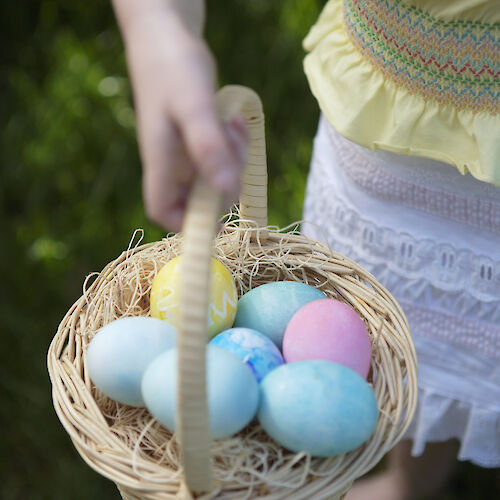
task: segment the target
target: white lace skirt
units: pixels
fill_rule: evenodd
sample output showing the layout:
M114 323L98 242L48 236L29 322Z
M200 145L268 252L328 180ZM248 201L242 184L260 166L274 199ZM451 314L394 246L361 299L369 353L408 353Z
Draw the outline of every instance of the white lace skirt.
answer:
M421 455L426 443L457 438L461 443L458 459L467 460L484 467L500 467L500 189L460 174L455 168L439 162L380 151L374 152L354 144L336 133L323 116L315 142L305 201L303 233L327 243L334 249L353 258L376 276L400 302L409 320L418 354L419 368L419 403L417 413L408 435L413 441L413 455Z

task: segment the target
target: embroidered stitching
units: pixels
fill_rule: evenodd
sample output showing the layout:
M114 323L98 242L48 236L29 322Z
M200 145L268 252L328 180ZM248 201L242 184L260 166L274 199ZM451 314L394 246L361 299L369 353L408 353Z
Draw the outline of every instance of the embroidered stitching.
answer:
M468 21L445 21L434 18L424 11L413 6L408 6L399 0L344 0L344 21L352 42L370 62L398 87L403 87L411 94L443 104L451 105L460 110L484 111L494 114L500 113L500 25Z
M495 326L486 322L445 313L420 307L409 303L401 303L410 325L418 325L418 333L423 337L441 339L467 349L474 349L496 359L500 360L500 327Z
M481 199L474 197L465 197L457 193L448 192L444 189L434 189L421 185L416 182L398 178L361 155L353 144L337 135L329 124L327 130L328 137L337 152L339 160L337 164L343 171L359 188L373 196L390 201L431 214L494 233L500 235L500 204L488 199Z

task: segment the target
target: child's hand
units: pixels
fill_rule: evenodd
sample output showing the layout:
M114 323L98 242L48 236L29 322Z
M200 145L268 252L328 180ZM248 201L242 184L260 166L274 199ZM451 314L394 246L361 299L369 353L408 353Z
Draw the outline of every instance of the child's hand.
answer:
M219 121L215 106L215 66L211 54L185 14L181 15L175 3L162 0L113 0L125 42L129 69L132 81L138 125L138 136L143 166L143 190L147 214L151 219L165 228L179 230L184 216L187 195L196 173L203 175L215 188L224 193L227 204L236 201L240 187L240 175L245 162L247 139L246 128L243 119L237 118L224 125ZM190 5L202 6L201 2L191 0Z

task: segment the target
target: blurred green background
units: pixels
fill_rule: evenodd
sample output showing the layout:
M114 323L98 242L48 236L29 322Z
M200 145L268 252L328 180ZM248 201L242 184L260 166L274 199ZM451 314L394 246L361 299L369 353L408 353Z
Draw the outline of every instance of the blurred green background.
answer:
M2 2L0 9L0 122L1 126L0 231L0 332L2 336L0 368L0 500L77 500L119 498L115 486L92 471L78 456L53 411L45 358L49 343L66 310L79 297L85 275L104 266L126 248L135 228L145 228L145 242L160 239L164 231L145 220L141 196L140 166L135 135L135 123L123 47L109 3L104 1L23 0L16 2ZM234 0L227 2L209 0L206 35L218 61L220 83L242 83L255 89L263 99L267 123L268 156L270 169L270 223L281 225L300 219L307 171L319 111L303 77L301 41L322 7L324 0L288 0L280 2L265 0ZM462 463L455 481L441 499L496 498L493 474Z

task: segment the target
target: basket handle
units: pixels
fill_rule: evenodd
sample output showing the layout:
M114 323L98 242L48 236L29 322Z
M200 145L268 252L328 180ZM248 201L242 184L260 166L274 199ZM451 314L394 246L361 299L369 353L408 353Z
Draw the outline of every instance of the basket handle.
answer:
M219 215L220 203L219 195L203 179L197 178L189 202L183 229L183 244L182 279L180 293L180 324L177 342L178 354L178 379L177 428L186 489L193 492L204 492L212 489L211 443L205 379L206 371L207 318L210 286L210 272L213 241ZM217 108L222 119L227 120L239 113L245 117L249 133L249 147L248 164L243 175L240 208L242 219L248 219L260 227L267 225L267 176L263 111L258 94L247 88L239 86L226 86L217 93Z
M242 177L242 187L240 197L240 214L242 219L251 221L259 227L267 227L267 173L264 118L261 101L258 95L252 90L246 87L234 85L229 85L224 87L217 92L216 101L220 117L224 120L229 120L237 114L244 115L249 135L249 144L247 164ZM244 220L242 224L246 225Z

